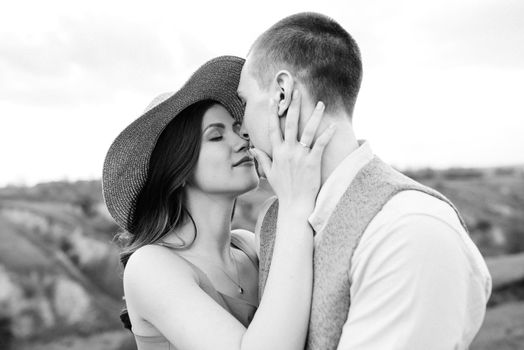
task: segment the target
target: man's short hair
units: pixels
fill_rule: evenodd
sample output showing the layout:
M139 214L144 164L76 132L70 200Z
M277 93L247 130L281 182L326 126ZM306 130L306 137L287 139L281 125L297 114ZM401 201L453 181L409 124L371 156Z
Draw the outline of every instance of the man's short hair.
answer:
M355 41L345 29L334 20L324 15L316 13L300 13L284 18L275 24L261 35L252 46L250 53L253 58L253 63L250 70L262 88L267 88L276 72L281 69L287 69L296 76L298 80L305 84L312 98L316 101L323 101L328 111L332 111L342 107L351 115L356 101L362 78L362 67L360 51Z

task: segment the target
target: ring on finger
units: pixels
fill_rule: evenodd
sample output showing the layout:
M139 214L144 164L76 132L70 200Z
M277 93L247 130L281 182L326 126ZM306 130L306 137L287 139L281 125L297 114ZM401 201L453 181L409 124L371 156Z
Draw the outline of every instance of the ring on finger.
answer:
M309 150L311 149L311 147L304 143L300 141L298 141L299 144L305 148Z

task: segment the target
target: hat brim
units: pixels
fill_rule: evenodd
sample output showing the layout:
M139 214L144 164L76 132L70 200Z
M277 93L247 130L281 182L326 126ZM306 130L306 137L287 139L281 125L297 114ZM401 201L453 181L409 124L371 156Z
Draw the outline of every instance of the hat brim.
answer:
M243 118L244 108L236 93L243 64L245 60L234 56L221 56L207 62L194 73L181 89L165 100L142 115L121 132L110 147L104 162L102 181L104 199L108 210L119 226L128 231L133 231L131 226L137 198L147 179L150 158L159 137L167 125L186 108L200 101L207 100L213 100L225 107L234 118L239 121Z

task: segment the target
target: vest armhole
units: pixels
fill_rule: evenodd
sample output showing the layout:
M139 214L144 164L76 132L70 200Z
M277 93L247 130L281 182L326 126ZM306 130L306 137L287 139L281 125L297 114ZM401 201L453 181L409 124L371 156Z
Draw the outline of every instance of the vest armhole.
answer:
M244 253L258 270L259 266L258 255L254 246L254 237L247 237L247 235L255 235L247 230L232 230L231 237L231 241L233 245L234 245Z

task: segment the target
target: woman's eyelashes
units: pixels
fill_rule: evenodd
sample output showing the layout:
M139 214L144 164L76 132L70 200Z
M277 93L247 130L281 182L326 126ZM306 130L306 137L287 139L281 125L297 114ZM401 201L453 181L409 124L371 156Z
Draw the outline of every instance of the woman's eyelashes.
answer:
M214 134L210 136L209 140L214 142L219 141L223 139L223 136L219 134Z
M208 140L214 142L223 140L224 136L224 132L225 133L230 131L226 131L224 126L212 126L208 134ZM240 123L236 123L231 126L232 132L241 137L241 125Z

